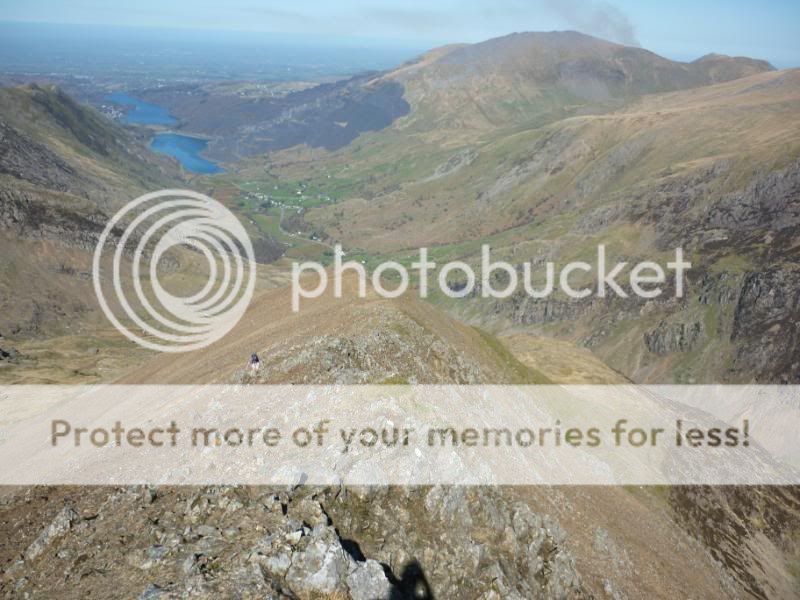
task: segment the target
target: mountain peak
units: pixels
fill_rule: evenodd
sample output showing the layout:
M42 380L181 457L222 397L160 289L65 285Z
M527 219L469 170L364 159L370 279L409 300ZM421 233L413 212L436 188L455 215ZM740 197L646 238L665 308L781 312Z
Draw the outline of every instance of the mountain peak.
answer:
M577 111L582 106L615 105L644 94L677 91L736 79L774 69L768 62L751 59L710 55L692 63L673 61L642 48L622 45L575 31L551 31L547 32L519 32L473 44L443 47L428 53L419 59L385 75L382 79L393 79L404 85L406 98L414 108L410 120L422 128L490 128L544 118L549 114L563 117L565 106Z
M753 71L746 74L755 74L756 72L777 70L772 64L765 60L736 56L736 57L718 53L709 53L697 59L689 64L696 65L719 64L725 64L739 67L746 70Z
M723 59L730 58L730 56L719 53L713 53L713 52L702 56L694 61L692 62L697 63L712 60Z

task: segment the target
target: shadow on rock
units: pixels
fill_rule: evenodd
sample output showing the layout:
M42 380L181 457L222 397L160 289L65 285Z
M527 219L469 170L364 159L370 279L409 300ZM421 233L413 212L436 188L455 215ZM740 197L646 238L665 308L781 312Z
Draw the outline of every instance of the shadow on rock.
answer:
M396 581L391 594L388 600L433 600L434 596L421 566L418 561L412 561L406 565L400 579Z

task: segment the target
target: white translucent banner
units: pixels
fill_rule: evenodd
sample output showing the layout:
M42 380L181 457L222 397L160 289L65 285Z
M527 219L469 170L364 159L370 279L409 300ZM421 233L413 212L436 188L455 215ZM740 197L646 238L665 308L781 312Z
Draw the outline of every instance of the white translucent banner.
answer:
M479 485L559 485L800 484L800 386L638 386L8 386L0 388L0 485L56 484L290 484L401 485L448 484Z

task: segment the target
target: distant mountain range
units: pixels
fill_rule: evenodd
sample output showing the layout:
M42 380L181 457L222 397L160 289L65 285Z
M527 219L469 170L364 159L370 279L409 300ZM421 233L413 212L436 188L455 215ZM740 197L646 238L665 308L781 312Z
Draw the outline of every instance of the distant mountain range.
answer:
M575 32L513 34L481 43L441 47L386 73L360 75L344 81L317 86L277 98L244 98L231 93L217 93L199 85L183 84L139 91L144 99L165 106L180 119L185 130L210 136L209 156L225 161L302 144L333 150L346 146L362 133L385 128L408 114L410 102L414 113L402 121L413 130L450 129L485 129L565 116L583 111L607 110L641 94L688 89L773 70L769 62L711 54L691 63L674 62L643 49L623 46Z

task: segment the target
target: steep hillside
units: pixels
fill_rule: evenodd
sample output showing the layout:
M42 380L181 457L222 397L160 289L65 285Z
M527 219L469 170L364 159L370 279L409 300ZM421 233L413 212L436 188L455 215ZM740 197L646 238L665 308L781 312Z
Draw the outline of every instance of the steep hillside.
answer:
M135 131L122 128L88 107L77 103L59 89L32 85L14 88L0 88L0 123L2 139L0 143L0 174L30 182L51 190L89 199L101 208L117 206L122 199L114 195L131 188L152 189L177 180L177 171L170 162L163 161L146 149L143 138L137 138Z
M142 97L167 108L182 121L177 128L212 138L206 151L209 156L228 161L303 144L313 147L332 150L344 147L364 132L380 130L388 126L396 119L408 113L409 107L403 96L403 87L392 81L374 82L374 74L366 73L346 80L322 84L283 95L251 98L243 98L236 94L189 85L165 86L136 93Z
M152 155L134 132L123 129L90 108L76 103L58 89L32 85L19 88L0 88L0 256L0 334L6 336L0 346L17 351L13 360L0 361L0 378L16 380L15 371L37 367L39 357L43 359L41 381L60 381L101 376L103 371L125 360L125 349L115 342L96 306L91 281L91 255L99 235L116 208L143 193L181 184L177 167ZM68 367L59 359L69 355ZM55 336L68 336L56 342ZM36 344L47 338L48 344Z

